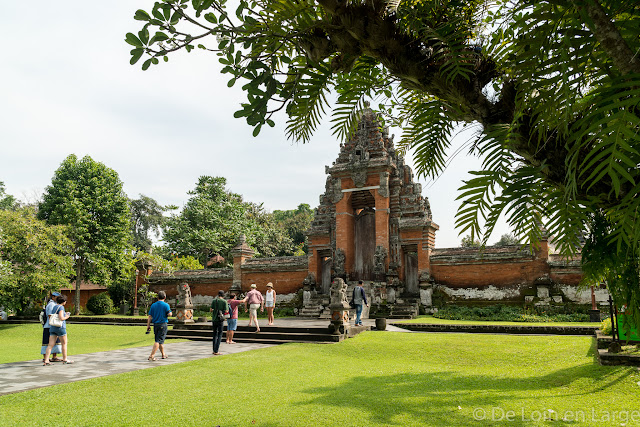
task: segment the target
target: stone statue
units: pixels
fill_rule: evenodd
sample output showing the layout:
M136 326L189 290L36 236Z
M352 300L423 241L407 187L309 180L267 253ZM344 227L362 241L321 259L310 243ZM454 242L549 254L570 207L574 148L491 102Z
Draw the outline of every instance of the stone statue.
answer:
M387 250L382 246L377 246L375 251L374 258L374 274L377 280L383 280L385 272L385 262L387 255Z
M181 307L189 309L193 309L192 297L191 293L190 288L187 282L183 282L177 285L178 297L177 295L178 300L177 307Z
M347 285L345 281L341 278L336 278L332 283L330 292L331 304L332 308L334 306L349 307L349 303L347 299Z

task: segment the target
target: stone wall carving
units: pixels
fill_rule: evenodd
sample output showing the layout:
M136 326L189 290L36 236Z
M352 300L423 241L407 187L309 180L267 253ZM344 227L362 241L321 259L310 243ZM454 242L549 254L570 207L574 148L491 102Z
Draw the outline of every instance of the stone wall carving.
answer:
M338 247L335 251L335 256L333 259L333 269L336 277L340 277L344 278L346 274L345 267L345 262L346 258L343 250Z

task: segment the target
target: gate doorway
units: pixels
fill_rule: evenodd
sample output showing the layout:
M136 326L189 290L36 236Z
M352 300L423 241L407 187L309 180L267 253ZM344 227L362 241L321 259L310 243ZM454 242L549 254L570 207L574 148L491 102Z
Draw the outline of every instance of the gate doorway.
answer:
M404 257L405 271L405 292L410 295L416 295L419 293L418 288L418 256L416 248L406 248Z
M366 207L357 214L355 220L355 257L354 272L356 280L373 280L376 233L375 226L375 210L371 207Z

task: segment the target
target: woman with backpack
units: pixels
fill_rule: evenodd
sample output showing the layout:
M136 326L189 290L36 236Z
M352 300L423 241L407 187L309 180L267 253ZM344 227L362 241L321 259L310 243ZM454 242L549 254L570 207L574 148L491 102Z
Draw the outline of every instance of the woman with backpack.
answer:
M70 313L65 312L64 308L67 299L64 295L56 296L57 305L53 308L51 316L52 315L56 314L62 322L62 326L55 326L50 324L49 332L50 334L49 343L46 350L43 364L46 366L51 364L49 358L52 350L58 338L60 339L63 358L62 361L65 364L70 364L75 363L67 358L67 341L66 320L70 317ZM51 317L48 318L51 322Z
M55 298L61 295L59 292L51 292L49 299L46 305L43 309L40 315L40 321L43 326L43 329L41 345L41 354L43 357L43 362L45 361L44 357L49 343L50 335L50 330L49 317L52 313L53 309L56 305ZM49 360L51 362L59 362L63 360L56 356L62 352L60 339L58 338L54 346L51 351L51 356Z

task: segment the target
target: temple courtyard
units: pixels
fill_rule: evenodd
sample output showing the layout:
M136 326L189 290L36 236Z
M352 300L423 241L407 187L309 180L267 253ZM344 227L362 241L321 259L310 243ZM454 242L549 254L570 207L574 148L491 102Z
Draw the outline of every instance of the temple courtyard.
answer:
M370 331L336 344L289 344L243 348L244 344L222 345L223 356L213 357L208 353L210 342L172 341L168 360L155 362L145 361L152 342L139 326L74 325L70 330L70 353L76 364L42 367L37 361L38 325L2 325L0 331L0 344L4 350L0 372L4 378L10 367L22 366L24 381L59 375L60 384L0 396L0 425L184 425L233 426L237 425L282 426L345 425L349 426L394 425L446 426L469 425L640 425L640 375L637 368L599 365L595 358L594 337L560 336L385 332ZM128 364L146 368L68 383L65 378L107 371ZM25 355L24 350L33 356L9 361L7 354Z

